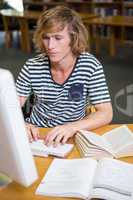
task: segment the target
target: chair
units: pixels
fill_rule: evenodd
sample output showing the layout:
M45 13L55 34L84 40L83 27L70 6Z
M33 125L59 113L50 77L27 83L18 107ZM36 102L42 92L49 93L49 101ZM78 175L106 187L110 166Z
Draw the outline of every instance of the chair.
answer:
M96 108L92 105L91 105L87 107L86 114L87 114L91 113L96 112Z

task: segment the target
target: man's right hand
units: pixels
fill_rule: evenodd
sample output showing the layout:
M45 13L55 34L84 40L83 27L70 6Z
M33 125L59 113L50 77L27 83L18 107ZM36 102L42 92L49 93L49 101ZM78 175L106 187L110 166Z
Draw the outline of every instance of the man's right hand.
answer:
M28 123L24 124L26 125L26 129L28 136L30 142L35 141L39 139L39 131L38 127L35 126L35 125Z

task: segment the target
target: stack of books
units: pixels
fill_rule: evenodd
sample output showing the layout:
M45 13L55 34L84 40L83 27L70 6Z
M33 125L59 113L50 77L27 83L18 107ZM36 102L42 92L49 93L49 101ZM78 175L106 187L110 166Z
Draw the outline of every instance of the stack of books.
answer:
M108 132L107 132L101 136L95 133L90 131L86 131L82 130L77 133L75 139L76 145L82 157L92 157L98 159L100 159L104 157L111 157L118 158L122 157L133 156L133 134L130 130L126 125L123 125Z

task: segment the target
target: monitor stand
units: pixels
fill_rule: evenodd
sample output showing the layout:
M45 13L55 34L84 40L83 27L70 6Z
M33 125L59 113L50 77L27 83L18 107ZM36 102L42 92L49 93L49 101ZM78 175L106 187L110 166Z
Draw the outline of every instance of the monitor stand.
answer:
M0 190L4 188L10 183L13 181L7 176L2 173L0 173Z

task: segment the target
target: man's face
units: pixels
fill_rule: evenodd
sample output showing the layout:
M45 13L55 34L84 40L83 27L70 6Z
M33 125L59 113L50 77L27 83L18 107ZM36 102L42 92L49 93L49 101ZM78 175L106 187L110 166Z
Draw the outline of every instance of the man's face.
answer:
M43 38L43 43L45 47L46 51L47 56L48 55L51 62L60 62L66 58L70 56L68 55L72 55L72 53L70 45L70 36L68 32L68 27L66 26L62 31L51 33L46 33Z

